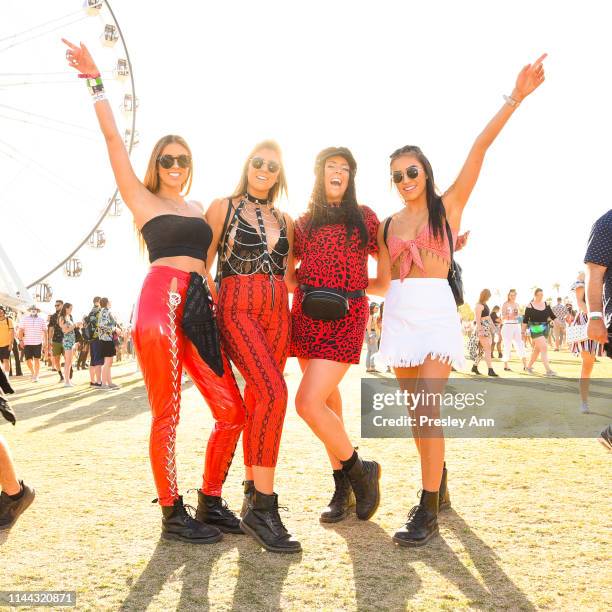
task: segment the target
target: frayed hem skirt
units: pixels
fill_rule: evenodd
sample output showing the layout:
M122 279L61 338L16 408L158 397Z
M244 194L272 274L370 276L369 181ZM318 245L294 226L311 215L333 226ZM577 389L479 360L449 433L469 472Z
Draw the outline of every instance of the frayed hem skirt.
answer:
M384 365L394 367L414 367L422 364L428 356L450 364L456 369L464 369L466 365L460 319L451 289L446 279L428 278L408 278L403 281L393 279L385 298L380 347L377 357Z

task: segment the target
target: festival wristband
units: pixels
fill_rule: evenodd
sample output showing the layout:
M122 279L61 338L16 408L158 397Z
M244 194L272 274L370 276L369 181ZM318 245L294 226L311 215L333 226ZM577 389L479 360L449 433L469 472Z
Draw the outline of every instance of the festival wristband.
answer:
M95 78L88 78L86 81L89 90L92 95L104 92L104 86L101 77Z
M589 318L594 320L603 318L602 312L595 311L589 313Z
M511 96L505 95L503 95L506 104L514 108L518 107L520 105L520 101L517 100Z

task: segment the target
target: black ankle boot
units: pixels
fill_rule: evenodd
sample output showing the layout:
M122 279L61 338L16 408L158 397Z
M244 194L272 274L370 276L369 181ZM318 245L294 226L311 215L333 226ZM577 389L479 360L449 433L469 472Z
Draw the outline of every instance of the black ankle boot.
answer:
M224 533L243 534L239 524L241 522L229 508L226 502L221 497L205 495L202 491L198 490L198 504L196 514L196 520L202 523L215 526Z
M431 492L423 490L421 496L420 504L413 507L408 515L407 523L394 535L393 541L400 545L414 547L421 546L427 543L432 537L438 533L438 528L437 517L439 506L439 491Z
M498 377L498 376L493 369L494 368L489 368L488 371L488 376L493 377Z
M439 492L439 511L445 510L451 507L451 502L447 484L447 471L446 464L444 464L441 482Z
M244 495L242 507L240 513L241 519L246 513L253 494L255 490L254 481L250 480L243 481L244 491Z
M163 519L162 520L162 537L166 539L171 539L198 544L205 544L217 542L222 539L222 532L216 527L204 524L191 517L183 503L183 499L180 495L175 501L173 506L162 506Z
M356 514L358 519L365 520L370 519L376 511L380 502L380 489L379 482L381 475L381 467L377 462L363 460L357 457L352 467L348 470L343 468L352 487L356 500Z
M15 523L21 514L28 508L35 498L35 490L27 486L20 479L21 491L12 497L3 491L0 494L0 531L10 529ZM17 499L13 499L16 495L20 495Z
M346 473L341 470L334 470L333 475L335 486L335 490L331 499L327 507L321 514L319 519L321 523L333 523L341 521L348 516L350 507L355 505L355 497L349 480Z
M279 515L278 496L274 493L267 495L255 490L253 494L247 510L240 523L242 530L253 538L268 551L282 553L298 553L302 551L300 543L291 536L283 524Z
M475 374L479 375L480 373L476 364L475 363L472 367L471 372Z

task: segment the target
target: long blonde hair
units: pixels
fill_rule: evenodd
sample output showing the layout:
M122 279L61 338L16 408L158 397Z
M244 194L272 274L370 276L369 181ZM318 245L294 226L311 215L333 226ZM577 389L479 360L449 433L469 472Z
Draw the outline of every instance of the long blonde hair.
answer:
M250 161L257 151L264 149L270 149L276 152L279 157L280 169L277 181L270 190L268 196L268 200L272 205L282 193L286 198L288 194L287 183L282 156L282 152L279 144L273 140L264 140L256 145L251 151L246 160L243 167L242 173L236 188L230 197L233 198L242 196L246 193L248 185L248 169Z
M143 182L144 186L153 194L157 194L160 189L160 182L158 168L158 159L167 145L175 143L183 147L187 150L190 157L192 158L191 150L184 138L178 135L169 134L160 138L154 146L150 156ZM188 195L191 188L193 177L193 160L186 181L181 187L184 196ZM144 254L146 250L146 245L141 233L135 225L135 227L138 239L140 252Z

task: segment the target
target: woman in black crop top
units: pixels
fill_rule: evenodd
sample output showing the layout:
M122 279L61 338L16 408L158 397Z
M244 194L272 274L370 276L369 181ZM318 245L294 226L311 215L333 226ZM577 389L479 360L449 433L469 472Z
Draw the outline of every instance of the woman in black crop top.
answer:
M209 267L217 255L217 279L219 283L218 320L224 348L246 381L244 393L247 417L243 438L243 445L247 476L245 482L245 500L241 528L268 550L274 552L300 552L301 546L285 529L278 513L278 501L274 489L274 475L287 404L287 388L283 375L290 339L290 319L285 274L293 240L293 224L289 216L274 207L278 196L286 192L286 182L279 145L273 141L265 141L255 147L246 160L238 186L231 197L214 200L205 215L214 232L208 258Z
M67 54L68 64L87 77L100 127L105 139L118 188L148 248L151 267L142 287L135 311L133 337L151 408L150 456L153 474L163 515L162 537L197 543L211 543L220 540L223 532L241 533L238 519L221 499L223 484L245 421L245 408L229 363L220 351L210 294L202 278L210 278L204 262L213 234L204 218L201 204L184 200L191 186L192 172L191 152L183 137L171 135L161 138L154 147L143 183L135 174L109 104L106 100L100 74L87 48L64 41L68 47ZM198 507L195 519L187 513L178 489L175 456L176 428L179 420L182 371L184 367L210 407L216 422L208 442L202 487L198 492Z
M533 345L532 353L526 370L533 374L533 366L538 357L541 356L541 360L545 367L547 376L556 376L556 373L550 368L547 350L547 340L550 329L549 323L556 318L549 305L543 299L543 289L537 288L534 294L534 298L530 304L526 307L522 323L524 332L528 327Z

